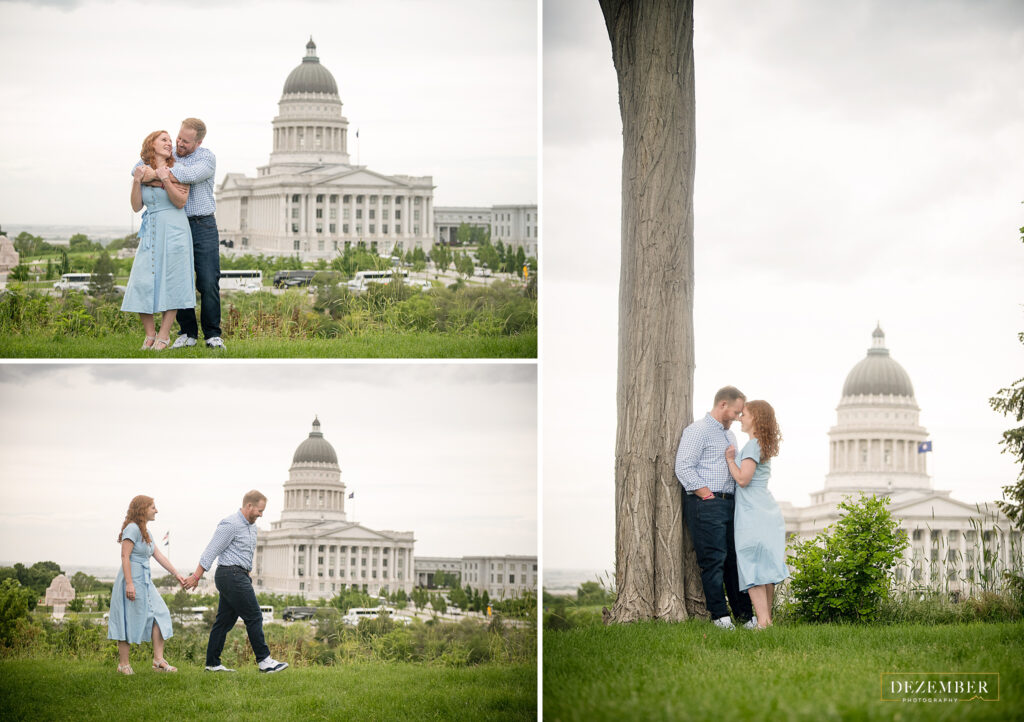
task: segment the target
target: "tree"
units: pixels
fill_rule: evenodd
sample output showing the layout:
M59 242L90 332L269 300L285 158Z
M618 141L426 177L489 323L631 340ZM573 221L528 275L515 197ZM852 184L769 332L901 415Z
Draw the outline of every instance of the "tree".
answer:
M78 592L93 591L106 589L106 585L101 582L94 576L78 571L71 577L70 581L74 589Z
M458 245L467 245L470 241L472 232L468 223L463 222L458 227L456 235L456 240Z
M92 242L87 235L80 233L76 233L69 238L69 248L72 253L79 252L86 252L102 248L101 244Z
M673 620L706 615L698 568L689 537L683 528L680 484L674 474L674 453L683 429L691 419L694 359L692 306L693 278L693 196L695 137L695 111L692 0L599 0L609 35L618 83L623 134L621 247L615 483L616 497L616 600L610 620L622 623L651 618Z
M58 273L62 275L71 272L71 267L69 258L68 254L65 250L61 249L61 261L58 269Z
M466 253L464 253L456 259L456 270L468 279L473 275L474 269L474 263L472 258Z
M6 578L0 584L0 646L10 646L14 639L18 620L29 616L30 606L35 606L35 599L32 591L24 588L16 578Z
M20 263L11 270L9 275L12 280L23 281L27 281L30 275L29 266L24 263Z
M100 296L113 293L114 287L114 280L116 269L114 264L107 251L104 249L100 253L93 268L89 288L91 296Z
M440 245L435 245L431 251L431 257L439 271L445 271L452 259L451 251L446 246Z
M47 263L45 274L46 280L52 280L56 275L56 268L54 264L52 259L48 258Z
M526 256L525 251L521 245L516 250L514 258L515 258L515 271L519 277L523 277L523 267L526 263Z
M1015 418L1018 426L1005 431L1001 443L1003 453L1009 453L1021 467L1016 483L1003 487L1004 499L996 502L999 507L1018 528L1024 529L1024 423L1024 378L1020 378L1009 387L1000 389L995 396L989 399L990 406L998 412ZM1018 340L1024 345L1024 332L1018 334ZM1024 226L1018 230L1024 243Z

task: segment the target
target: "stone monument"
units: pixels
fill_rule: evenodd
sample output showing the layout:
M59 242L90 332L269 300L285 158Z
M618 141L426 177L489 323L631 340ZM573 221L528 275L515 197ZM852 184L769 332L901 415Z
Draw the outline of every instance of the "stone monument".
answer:
M46 591L44 605L53 607L53 617L57 619L63 618L66 604L75 598L76 594L69 580L66 575L62 574L55 577Z
M9 240L4 231L0 227L0 273L7 273L20 263L20 255L15 249L11 240Z

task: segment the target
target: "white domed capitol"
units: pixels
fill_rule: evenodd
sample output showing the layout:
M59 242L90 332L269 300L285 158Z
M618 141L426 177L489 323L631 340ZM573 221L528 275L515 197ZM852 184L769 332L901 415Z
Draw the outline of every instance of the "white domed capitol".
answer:
M411 593L414 582L414 534L410 531L373 530L347 519L346 509L347 491L334 447L323 437L318 419L314 419L310 433L295 450L284 487L283 509L279 521L273 522L269 531L259 531L253 574L256 590L287 594L301 594L310 599L331 598L344 589L357 589L375 595L383 588L388 594L403 590Z
M349 126L334 75L321 64L311 37L301 63L287 75L279 103L279 115L273 119L273 146L268 165L258 168L255 179L240 173L227 173L216 193L218 228L221 240L236 253L262 253L270 255L298 255L304 259L333 258L350 246L362 247L383 255L419 248L430 251L433 232L433 184L431 176L384 175L351 162Z
M948 491L934 490L926 469L926 456L930 446L928 431L918 423L920 412L909 373L890 355L881 326L875 328L866 357L856 364L846 377L837 409L837 424L830 429L829 471L823 489L812 494L810 507L796 507L780 501L786 521L787 537L812 538L839 518L837 504L847 497L857 498L860 492L891 497L890 511L909 535L910 545L904 554L913 582L939 589L959 589L979 581L982 547L1003 562L1009 558L1010 548L1020 549L1020 531L1007 532L1011 526L993 502L977 505L954 500Z

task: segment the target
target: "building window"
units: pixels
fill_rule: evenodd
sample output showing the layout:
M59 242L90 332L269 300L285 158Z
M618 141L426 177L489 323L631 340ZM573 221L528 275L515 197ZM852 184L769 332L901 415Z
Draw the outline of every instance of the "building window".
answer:
M416 221L420 220L420 210L416 209L417 210L414 210L413 220Z
M369 219L373 220L374 218L375 220L375 209L370 208L372 209L369 209Z
M358 221L358 219L362 219L362 211L361 207L356 209L355 217Z
M362 195L357 195L356 198L356 203L360 204L364 202L364 196Z
M342 226L342 233L347 235L349 232L349 224L345 222Z
M299 216L299 209L294 207L291 210L291 217L296 220Z
M292 202L295 203L299 203L300 201L300 195L296 194L292 195Z
M298 240L294 240L293 243L293 250L298 251L300 250L300 241Z
M383 205L389 205L390 203L391 197L389 196L383 196L382 201Z
M515 582L515 578L513 574L510 574L509 577L509 582L510 584L514 584Z
M379 198L375 195L371 195L370 198L370 203L375 204L377 203L378 199Z
M336 224L332 223L330 224L329 225L329 233L333 235L334 234L336 233ZM337 243L335 240L334 245L335 251L337 248Z
M369 223L369 231L367 231L371 234L375 234L375 224L371 223L370 225Z
M386 224L382 224L382 232L383 234L387 234L388 232L388 225Z
M401 209L396 207L395 212L395 220L401 220Z

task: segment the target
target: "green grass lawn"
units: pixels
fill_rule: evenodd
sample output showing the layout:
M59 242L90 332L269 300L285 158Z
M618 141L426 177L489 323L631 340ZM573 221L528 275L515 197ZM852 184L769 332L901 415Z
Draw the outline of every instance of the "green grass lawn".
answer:
M147 664L134 663L136 674L129 677L116 674L115 664L69 659L63 661L30 659L0 661L0 718L7 720L236 720L277 722L323 720L536 720L536 665L484 665L476 667L452 668L402 663L363 663L331 667L293 667L277 674L259 674L253 666L231 674L207 674L201 667L180 665L178 674L153 673Z
M386 333L380 332L330 339L289 339L277 337L248 338L244 339L226 338L227 350L221 353L204 347L201 340L196 347L155 353L139 350L144 336L140 326L138 333L95 337L75 336L57 336L47 333L0 336L0 357L15 358L141 358L155 360L189 358L519 358L537 358L537 331L517 336L470 336L430 332Z
M630 625L594 626L564 631L543 632L543 720L745 720L947 720L974 719L997 720L1024 719L1024 623L999 623L938 626L914 625L878 626L789 625L775 627L764 632L720 630L703 621L678 624L652 622ZM880 676L886 672L999 672L1001 700L989 702L881 702Z

